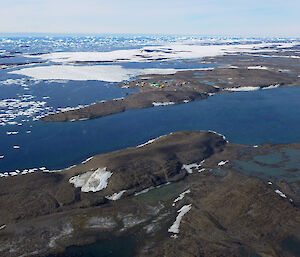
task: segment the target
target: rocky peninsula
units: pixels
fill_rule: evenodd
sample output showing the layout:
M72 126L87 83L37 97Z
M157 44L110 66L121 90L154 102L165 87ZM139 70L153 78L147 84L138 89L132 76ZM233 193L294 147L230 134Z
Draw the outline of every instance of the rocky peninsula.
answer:
M176 104L183 104L193 101L197 101L219 93L270 89L278 87L282 87L299 86L300 80L299 76L300 72L300 56L298 56L299 48L300 47L296 46L283 53L290 54L284 56L282 52L272 52L272 55L268 52L228 55L204 58L200 61L195 60L188 61L196 63L198 62L217 65L215 68L208 68L193 70L182 70L172 74L163 74L141 75L132 81L117 84L117 87L137 89L138 93L131 93L125 98L103 101L85 107L49 115L41 119L44 121L73 121L97 118L126 111L125 110L146 108Z
M7 256L68 256L68 246L87 245L114 237L118 238L130 235L134 238L134 256L173 256L178 254L186 256L296 256L299 251L290 244L299 245L299 161L300 143L286 145L266 144L255 147L229 143L223 136L211 131L190 131L174 133L157 138L138 146L95 156L76 166L60 171L43 172L0 178L1 196L0 256ZM252 163L259 165L259 173L248 173L248 165ZM274 169L274 174L267 174L270 169ZM276 174L277 169L281 170L283 174Z

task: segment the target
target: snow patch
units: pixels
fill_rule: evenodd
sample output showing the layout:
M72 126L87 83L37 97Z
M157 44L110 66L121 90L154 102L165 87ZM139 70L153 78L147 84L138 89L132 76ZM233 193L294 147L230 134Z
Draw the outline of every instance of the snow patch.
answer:
M249 70L256 70L254 69L263 70L268 70L269 68L265 66L250 66L246 68Z
M190 204L188 205L184 205L181 209L177 211L179 213L177 217L176 218L175 222L173 224L168 230L168 232L177 234L179 233L179 229L181 221L184 215L190 211L192 207L192 205Z
M189 174L192 174L193 173L193 169L195 169L199 170L199 168L200 168L202 164L193 163L191 164L187 164L189 165L183 164L181 169L185 169Z
M287 198L287 196L279 190L277 190L279 189L275 190L275 193L279 194L282 198Z
M113 172L107 171L106 167L104 168L99 168L95 171L89 171L85 173L75 176L69 179L69 182L75 186L77 189L77 187L81 187L81 191L84 192L96 192L102 190L107 187L108 183L108 179L112 176Z
M107 199L114 201L119 200L122 196L127 190L123 190L118 193L114 193L114 194L110 196L106 196Z
M153 102L153 104L152 102L153 106L164 106L176 104L173 102Z
M94 158L95 157L90 157L88 158L84 161L81 163L84 164L88 162Z
M280 85L281 84L274 84L276 85L271 85L267 87L264 87L262 88L263 90L270 89L278 88Z
M228 160L224 161L220 161L218 164L218 166L222 166L228 163L230 161Z
M253 91L258 90L261 88L259 87L254 87L248 86L250 87L246 87L230 88L224 88L224 90L236 92L241 91Z
M183 199L185 195L191 192L189 189L185 191L178 196L173 202L172 206L175 206L175 203Z

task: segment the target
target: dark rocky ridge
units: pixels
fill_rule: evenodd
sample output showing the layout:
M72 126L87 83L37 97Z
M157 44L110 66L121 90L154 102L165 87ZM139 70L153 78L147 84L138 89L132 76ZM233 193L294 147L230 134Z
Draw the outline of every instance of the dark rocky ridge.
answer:
M0 256L44 256L51 252L57 252L70 245L87 244L115 235L133 234L140 239L137 248L137 256L250 256L255 253L262 257L269 256L296 256L281 245L286 238L294 238L299 244L299 190L300 184L299 180L291 184L281 181L273 181L271 186L265 180L240 174L231 166L231 160L249 160L255 155L278 151L282 148L300 149L300 144L281 145L267 144L257 147L239 145L227 143L223 137L212 132L178 132L158 139L146 145L96 156L85 163L64 171L53 173L39 173L5 178L0 180L1 193L0 198L1 209L0 221L7 226L0 230ZM85 193L68 182L69 178L104 166L113 173L106 188L102 191ZM167 231L174 221L178 211L184 204L192 204L192 209L183 217L178 238L171 238ZM171 192L162 191L156 196L150 196L151 201L141 198L132 196L135 192L139 192L143 189L164 184L169 181L181 181L156 190L164 190L172 186ZM182 169L182 164L199 163L205 158L201 168L206 168L200 173L194 170L193 174L189 174L186 169ZM106 200L105 196L118 192L127 189L121 200L115 202ZM189 188L191 193L173 207L172 202L178 194ZM279 189L288 196L284 199L273 191ZM230 160L228 164L221 167L218 163L225 160Z
M155 143L146 145L142 147L136 147L96 156L91 160L65 171L52 173L44 173L40 172L23 176L17 176L5 178L0 180L0 186L1 190L0 201L1 208L0 219L2 223L13 223L22 221L44 215L76 208L82 208L99 205L108 201L104 197L123 190L128 190L128 195L142 190L151 186L157 186L172 181L181 180L186 174L186 170L181 169L183 164L190 163L207 158L217 152L222 151L225 146L226 142L222 137L210 132L181 132L157 139ZM108 187L101 191L94 193L84 193L69 183L69 179L74 176L80 174L103 167L107 167L113 174L109 181Z

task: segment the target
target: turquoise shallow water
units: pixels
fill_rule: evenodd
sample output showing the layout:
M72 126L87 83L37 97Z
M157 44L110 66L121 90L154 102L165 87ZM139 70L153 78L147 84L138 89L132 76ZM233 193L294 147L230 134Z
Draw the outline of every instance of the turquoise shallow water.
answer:
M300 168L300 150L298 149L283 148L277 153L270 153L263 155L254 156L253 160L247 161L233 160L233 167L238 170L248 175L260 177L266 179L273 179L273 178L290 182L299 181L300 177L299 166Z
M45 166L50 169L63 168L80 162L93 155L137 145L164 134L176 131L187 130L213 130L225 135L230 142L254 145L267 142L280 143L300 142L300 87L293 88L280 88L269 90L262 90L250 92L228 93L213 96L201 101L178 105L135 110L87 121L60 123L29 122L20 127L16 126L6 127L0 131L0 155L4 152L5 158L0 160L0 170L2 171ZM18 129L19 135L6 136L7 129L11 130ZM16 144L20 146L20 150L15 150L11 147ZM33 131L29 134L25 134L28 129Z

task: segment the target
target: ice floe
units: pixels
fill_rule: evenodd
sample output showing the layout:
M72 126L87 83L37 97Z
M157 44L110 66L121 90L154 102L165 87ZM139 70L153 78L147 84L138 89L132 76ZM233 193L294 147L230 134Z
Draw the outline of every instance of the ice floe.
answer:
M106 167L104 168L99 168L95 171L89 171L85 173L75 176L69 179L69 182L75 186L76 187L80 187L82 192L96 192L102 190L107 187L108 183L108 179L112 176L113 172L107 171Z
M110 196L106 196L107 199L114 201L119 200L122 196L127 190L123 190L118 193L114 193L114 194Z
M282 198L287 198L287 196L279 190L277 190L279 189L275 190L275 193L279 194Z
M9 135L16 135L20 132L16 131L7 131L6 134Z
M176 218L175 222L173 224L168 230L168 232L177 234L179 233L179 229L181 221L184 215L190 211L192 207L192 205L190 204L188 205L184 205L181 209L177 211L179 213L177 217Z
M1 108L0 117L0 126L11 125L22 125L22 123L15 121L21 117L25 117L25 121L29 118L35 117L35 116L40 114L41 113L49 111L50 107L45 107L46 102L42 101L32 101L33 96L29 95L24 95L17 99L8 99L0 100L0 110ZM16 134L13 130L10 134L8 131L8 135L14 135Z

